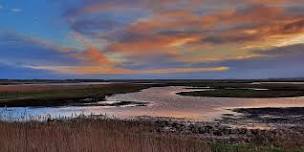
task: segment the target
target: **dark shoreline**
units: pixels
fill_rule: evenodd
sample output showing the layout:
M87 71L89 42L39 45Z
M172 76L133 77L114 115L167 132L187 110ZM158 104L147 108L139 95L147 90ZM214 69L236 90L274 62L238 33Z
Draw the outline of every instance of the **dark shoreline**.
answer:
M221 97L242 98L274 98L295 97L299 97L304 96L304 84L300 84L276 83L255 83L257 82L249 83L226 82L218 83L211 83L210 81L210 83L203 86L198 84L192 85L187 89L198 89L198 91L184 92L178 93L179 95L188 96L214 97ZM199 90L202 89L202 91Z
M178 95L187 96L206 97L221 97L240 98L278 98L295 97L299 97L304 96L304 90L297 90L293 91L287 90L268 90L262 91L248 90L240 89L232 90L218 89L220 90L215 90L199 91L185 92L177 93Z

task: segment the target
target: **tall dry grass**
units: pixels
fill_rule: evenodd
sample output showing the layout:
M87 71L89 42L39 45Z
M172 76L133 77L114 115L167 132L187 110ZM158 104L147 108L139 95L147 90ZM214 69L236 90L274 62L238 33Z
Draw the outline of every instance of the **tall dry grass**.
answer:
M61 121L37 122L29 122L25 123L15 122L10 123L4 122L0 122L0 151L3 152L207 152L211 151L207 144L201 140L194 137L186 136L180 137L182 136L155 133L151 132L153 130L153 126L148 123L141 123L133 121L127 121L104 119L74 119L76 120Z

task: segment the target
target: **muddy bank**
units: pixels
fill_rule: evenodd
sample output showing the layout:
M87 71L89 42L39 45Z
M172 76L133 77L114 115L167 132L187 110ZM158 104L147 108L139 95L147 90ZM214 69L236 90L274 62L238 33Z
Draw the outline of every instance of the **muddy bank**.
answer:
M195 122L179 119L141 117L140 120L150 120L157 128L155 131L163 133L169 133L187 135L193 135L208 140L233 144L240 143L275 144L273 145L286 144L297 146L304 146L304 107L294 107L292 108L263 108L241 109L232 110L240 114L236 115L224 115L222 119L218 119L212 122Z
M282 126L286 127L291 126L295 126L304 125L304 107L295 107L275 108L270 107L268 108L245 108L233 109L234 112L241 113L242 115L236 118L233 117L235 116L226 116L225 119L227 120L231 119L236 119L250 121L254 122L258 124L277 124L277 126Z

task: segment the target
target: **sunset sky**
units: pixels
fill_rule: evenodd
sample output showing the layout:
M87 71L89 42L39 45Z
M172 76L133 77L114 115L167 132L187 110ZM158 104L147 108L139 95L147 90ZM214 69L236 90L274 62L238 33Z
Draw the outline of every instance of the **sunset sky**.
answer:
M55 79L68 78L91 78L110 79L177 78L212 79L277 78L304 77L304 0L0 0L0 78L11 78L18 79L41 78Z

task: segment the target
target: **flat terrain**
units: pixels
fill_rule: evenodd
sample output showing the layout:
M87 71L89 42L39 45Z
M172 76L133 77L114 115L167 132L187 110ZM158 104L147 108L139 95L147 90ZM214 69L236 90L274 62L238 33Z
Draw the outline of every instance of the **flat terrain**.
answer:
M0 85L0 107L21 107L30 106L34 107L41 106L57 106L74 105L78 105L84 103L92 103L104 100L105 96L113 95L114 94L134 92L150 87L149 85L134 84L120 83L116 83L112 84L74 84L70 85L50 84L38 84L16 85Z
M197 122L168 118L140 117L135 120L127 120L109 119L104 116L81 117L74 119L53 120L47 119L41 122L32 121L22 122L14 122L0 121L0 151L20 152L24 151L69 152L97 152L101 151L106 152L142 152L213 152L304 152L304 107L277 108L269 107L267 108L247 108L229 109L235 114L228 114L212 122ZM98 84L79 84L69 82L65 85L52 82L45 83L25 82L20 81L4 82L0 86L0 107L26 107L81 106L89 105L103 106L98 102L104 100L106 96L121 93L137 92L150 87L175 86L183 86L199 90L190 92L183 92L179 95L192 96L247 98L299 97L304 95L304 83L263 83L251 81L166 81L134 81L130 83L122 82ZM118 104L129 104L127 100ZM144 106L141 102L136 104Z
M179 95L192 96L214 97L221 97L248 98L270 98L289 97L295 97L304 96L304 90L256 90L236 89L232 90L220 89L216 89L218 90L200 91L186 92L178 93Z
M195 89L205 89L207 90L199 91L185 92L177 93L180 95L191 96L214 97L223 97L246 98L268 98L291 97L297 97L304 96L304 84L299 83L299 84L277 83L270 83L238 82L218 82L210 83L210 82L203 85L209 87L208 89L204 88L199 88L203 86L202 85L194 84L190 85L198 88Z
M52 81L24 81L26 82L18 81L0 81L3 85L0 85L0 107L19 107L30 106L34 107L41 106L55 106L76 105L80 105L84 103L93 103L104 100L105 97L113 94L135 92L154 86L181 86L194 87L199 90L202 87L209 87L209 90L200 91L184 92L179 93L179 95L190 96L221 97L253 98L263 98L286 97L293 97L304 96L304 84L293 84L277 83L273 84L269 83L256 83L253 81L198 81L182 81L184 80L176 81L170 80L164 81L157 80L151 81L140 81L120 82L105 84L76 84L79 82L75 80L58 82L54 80ZM59 83L65 84L63 86Z

